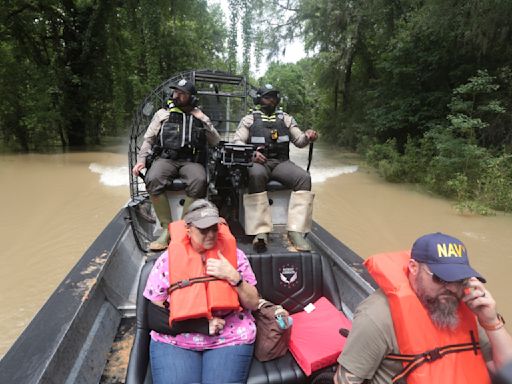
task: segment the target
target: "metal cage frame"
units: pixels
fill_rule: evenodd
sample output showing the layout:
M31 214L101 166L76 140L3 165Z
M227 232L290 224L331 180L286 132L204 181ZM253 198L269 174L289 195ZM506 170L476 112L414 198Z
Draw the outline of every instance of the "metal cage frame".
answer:
M182 72L171 77L164 81L147 95L134 113L130 129L129 158L130 192L132 201L147 197L142 179L133 175L131 170L137 161L137 156L143 141L143 137L152 118L154 113L165 105L171 93L171 86L183 78L194 83L199 101L199 107L209 116L222 139L228 141L243 116L248 113L248 102L247 97L255 97L255 88L248 83L245 76L214 70L202 69Z

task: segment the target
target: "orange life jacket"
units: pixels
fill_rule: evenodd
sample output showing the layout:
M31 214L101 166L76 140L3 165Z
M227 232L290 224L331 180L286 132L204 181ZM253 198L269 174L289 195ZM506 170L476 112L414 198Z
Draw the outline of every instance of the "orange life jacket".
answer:
M460 321L456 329L452 330L438 328L432 322L426 309L421 303L410 285L408 277L408 262L410 258L410 251L380 254L371 257L364 262L365 266L387 297L390 307L396 337L400 352L399 354L390 354L385 358L403 362L404 369L393 378L393 383L405 381L409 384L443 383L458 384L474 383L485 384L491 382L487 368L478 344L478 333L475 315L462 302L458 309Z
M212 318L212 312L222 310L239 310L240 306L236 289L226 281L207 275L205 271L205 262L210 258L218 258L218 251L237 269L236 242L227 225L219 224L218 239L215 247L205 252L206 259L204 264L200 254L193 250L188 236L185 221L174 221L168 226L172 237L168 248L170 293L170 314L169 323L182 320L203 317Z

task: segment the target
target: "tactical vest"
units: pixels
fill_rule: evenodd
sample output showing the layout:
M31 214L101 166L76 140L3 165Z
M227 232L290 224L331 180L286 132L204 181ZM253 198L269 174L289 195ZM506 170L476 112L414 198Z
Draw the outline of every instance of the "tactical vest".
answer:
M159 146L163 149L160 157L175 160L179 160L198 161L198 155L205 145L205 136L202 127L202 123L191 115L184 113L177 107L171 105L169 118L163 122L159 136Z
M289 144L290 140L289 135L289 131L284 122L284 114L282 111L278 111L269 116L262 113L262 111L257 110L252 113L254 121L250 129L250 135L249 142L254 145L257 146L261 145L265 147L263 152L267 158L283 160L289 160Z

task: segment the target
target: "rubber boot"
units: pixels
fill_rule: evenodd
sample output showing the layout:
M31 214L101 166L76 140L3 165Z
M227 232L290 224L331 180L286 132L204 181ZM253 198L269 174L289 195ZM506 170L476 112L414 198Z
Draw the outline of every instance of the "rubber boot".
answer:
M253 242L253 246L256 252L260 253L266 251L268 242L268 234L272 229L272 224L270 207L266 190L263 192L243 195L244 213L245 222L244 223L245 233L248 235L255 235Z
M187 212L190 206L196 199L188 196L186 196L184 200L183 208L182 213L181 219L183 219Z
M170 239L169 228L169 224L171 221L171 211L170 206L165 193L162 194L149 196L153 206L154 210L162 228L162 232L160 236L154 241L149 246L150 250L155 251L161 251L166 249L169 243Z
M309 243L305 238L303 233L295 231L288 231L288 237L291 243L296 250L301 251L307 252L311 251L311 247Z
M262 253L266 251L267 250L268 240L268 233L260 233L256 235L255 236L252 243L253 245L253 249L258 253Z
M309 243L305 238L305 234L311 231L313 202L314 193L310 191L295 191L291 193L288 210L288 224L287 222L288 237L293 246L299 251L310 251L311 247Z

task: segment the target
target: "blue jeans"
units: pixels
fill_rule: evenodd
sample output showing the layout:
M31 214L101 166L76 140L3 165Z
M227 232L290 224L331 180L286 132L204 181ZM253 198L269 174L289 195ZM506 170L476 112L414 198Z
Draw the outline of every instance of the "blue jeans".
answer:
M169 384L212 383L210 384L246 383L253 355L253 344L229 346L201 351L188 350L170 344L158 342L151 339L150 346L150 354L153 384Z

